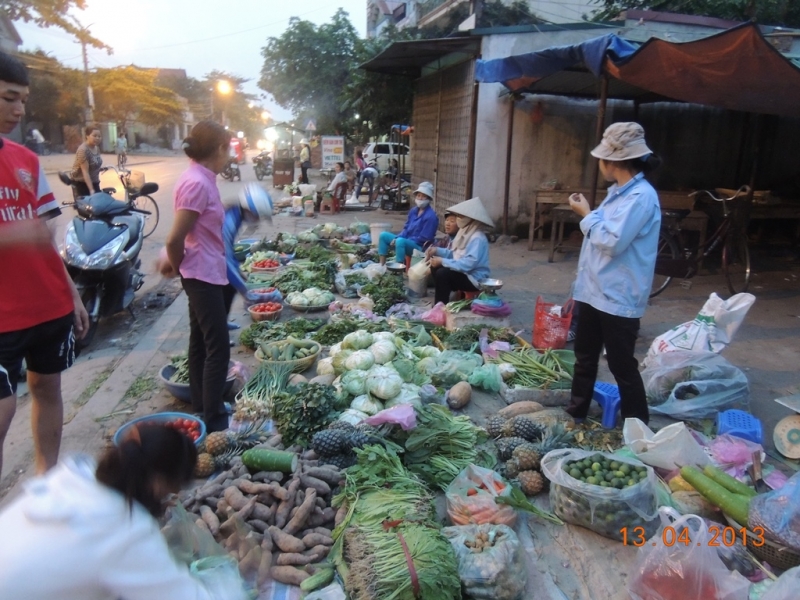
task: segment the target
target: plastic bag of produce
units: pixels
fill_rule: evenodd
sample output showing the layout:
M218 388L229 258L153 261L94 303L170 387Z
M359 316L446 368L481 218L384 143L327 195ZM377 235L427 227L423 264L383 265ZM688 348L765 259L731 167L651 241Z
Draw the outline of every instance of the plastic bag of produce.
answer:
M210 597L228 600L247 600L251 597L246 590L236 560L230 556L215 556L196 560L190 566L190 572L192 576L201 581L208 592Z
M474 370L467 380L473 387L477 387L492 392L499 392L502 384L502 377L498 365L491 363L482 366Z
M626 528L629 538L634 528L641 527L647 539L654 534L658 527L657 479L653 469L636 460L615 454L601 453L572 449L550 451L541 461L541 470L551 483L550 492L550 502L555 514L567 522L585 527L608 538L623 541L622 529Z
M516 600L521 597L527 582L527 573L520 541L512 529L504 525L476 525L445 527L442 531L453 547L458 561L458 568L465 599L505 600Z
M433 384L439 386L451 386L461 381L466 381L474 370L483 364L483 360L480 355L473 353L454 350L446 350L439 355L436 360L436 366L428 370L427 374L431 377Z
M714 535L710 533L705 521L696 515L681 516L670 508L661 508L660 512L662 525L655 535L648 538L638 552L635 570L631 576L628 590L633 600L668 600L678 598L712 600L747 600L750 582L739 573L728 569L718 555L715 547L711 545Z
M749 518L750 529L762 527L765 533L765 537L800 552L800 473L795 473L782 488L756 496L750 501Z
M641 373L652 412L667 415L679 420L715 418L718 412L733 408L748 411L749 388L747 378L742 371L717 354L710 352L693 352L675 351L656 355Z
M340 271L336 274L334 284L337 292L345 298L357 298L360 288L369 283L369 278L363 269L346 269Z
M177 505L169 509L167 521L161 531L173 556L177 561L188 565L198 559L216 556L227 556L226 552L214 539L208 529L202 529L196 525L197 516L189 514L179 502Z
M507 497L511 495L511 486L504 481L499 474L492 470L478 466L473 464L462 470L448 487L446 491L447 513L454 525L482 524L486 523L503 524L512 527L516 521L516 511L508 505L498 505L494 499L499 496Z
M755 300L755 296L747 293L736 294L727 300L722 300L716 293L712 293L694 320L678 326L656 338L651 345L644 362L646 366L650 366L652 360L660 354L675 351L687 351L719 353L730 343Z
M767 591L761 598L761 600L794 600L798 595L798 589L800 589L800 566L791 569L783 573L774 584Z
M623 433L625 444L635 453L637 458L647 465L664 469L672 470L684 465L696 465L703 466L710 463L710 459L683 422L673 423L661 429L655 434L641 419L629 418L624 422Z

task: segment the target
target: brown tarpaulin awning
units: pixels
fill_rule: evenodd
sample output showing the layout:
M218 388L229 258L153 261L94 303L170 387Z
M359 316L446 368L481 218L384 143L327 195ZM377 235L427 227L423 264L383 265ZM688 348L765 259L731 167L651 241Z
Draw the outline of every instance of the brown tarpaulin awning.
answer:
M674 43L652 38L628 58L616 62L607 57L605 63L606 72L614 78L661 95L683 101L740 111L800 117L800 70L765 39L756 25L751 24L692 42Z

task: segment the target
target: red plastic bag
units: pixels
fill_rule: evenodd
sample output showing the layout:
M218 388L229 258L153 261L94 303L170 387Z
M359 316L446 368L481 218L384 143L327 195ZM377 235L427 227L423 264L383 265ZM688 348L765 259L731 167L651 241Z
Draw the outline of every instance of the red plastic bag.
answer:
M452 522L457 525L478 524L490 523L507 525L512 528L516 520L516 511L508 505L498 505L494 499L500 496L510 496L512 488L499 474L489 469L470 464L455 479L446 490L447 512Z
M444 326L446 322L446 316L445 303L440 302L421 315L421 319L438 326Z
M538 349L563 349L566 344L571 321L574 302L571 298L561 307L560 311L555 310L556 304L544 302L540 295L536 300L533 330L532 345Z
M658 532L639 549L635 569L631 577L628 590L633 600L686 600L691 599L714 600L747 600L750 582L738 572L729 571L718 555L716 548L709 545L713 538L704 519L696 515L681 516L672 509L662 507L659 511L663 523Z

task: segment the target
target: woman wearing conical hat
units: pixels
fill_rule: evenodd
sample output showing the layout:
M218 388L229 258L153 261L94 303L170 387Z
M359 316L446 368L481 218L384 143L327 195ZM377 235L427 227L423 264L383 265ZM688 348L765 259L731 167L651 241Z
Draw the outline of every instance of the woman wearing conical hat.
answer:
M479 282L489 277L489 242L483 230L494 228L494 224L479 197L475 197L449 208L448 213L455 214L458 232L450 248L429 247L426 254L430 260L435 282L435 303L449 303L452 291L478 291Z

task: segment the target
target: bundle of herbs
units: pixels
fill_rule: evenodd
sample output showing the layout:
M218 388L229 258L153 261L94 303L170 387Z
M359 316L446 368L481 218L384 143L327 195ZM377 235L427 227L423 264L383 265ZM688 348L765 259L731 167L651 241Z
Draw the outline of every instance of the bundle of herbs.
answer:
M487 329L487 338L489 343L496 341L503 341L513 345L518 341L514 332L507 328L502 328L488 327L480 325L467 325L451 332L443 339L437 335L444 345L445 349L452 350L459 350L469 352L480 352L480 336L483 329Z
M336 259L336 253L326 248L319 244L315 244L309 245L298 246L295 251L295 259L302 259L309 260L313 263L321 261L331 261Z
M401 431L395 434L395 441L402 444L406 451L402 458L406 467L430 485L445 490L460 472L470 464L492 468L496 461L494 455L486 449L479 446L488 440L485 430L475 426L468 416L454 416L447 407L435 404L428 404L416 409L417 415L417 427L407 432Z
M325 320L315 319L308 319L301 317L297 317L285 322L269 321L253 322L249 327L243 330L239 338L240 343L253 351L263 342L278 341L293 337L302 339L309 333L318 330L325 324Z
M234 417L240 421L251 421L256 422L271 418L272 414L274 397L285 390L292 371L291 365L277 363L262 363L236 397Z
M304 267L291 264L271 279L270 285L274 286L285 296L292 292L301 292L306 289L314 287L326 290L330 290L333 284L337 270L336 261L323 260Z
M542 353L532 348L528 348L523 350L499 353L495 362L509 364L515 368L515 375L510 379L509 384L527 388L544 389L566 389L571 386L574 367L574 353L562 350L546 350Z
M301 383L273 396L272 417L277 428L283 437L283 443L288 446L297 444L308 447L314 434L326 428L331 422L337 418L341 410L335 389L331 386L312 383Z
M169 378L169 381L182 384L189 384L189 365L188 356L184 355L171 357L170 361L175 370Z
M373 312L378 315L385 315L387 310L393 306L406 300L403 279L391 273L386 273L374 281L361 288L362 295L367 296L374 301Z

